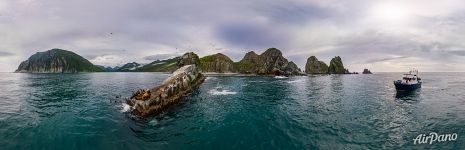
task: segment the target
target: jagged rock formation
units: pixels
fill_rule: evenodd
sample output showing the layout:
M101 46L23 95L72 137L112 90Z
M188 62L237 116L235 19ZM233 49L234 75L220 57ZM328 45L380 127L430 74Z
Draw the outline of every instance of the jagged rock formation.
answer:
M349 74L349 71L345 68L344 68L341 58L338 56L334 57L336 58L331 59L330 64L328 69L328 73L331 74Z
M127 104L132 107L131 108L132 113L138 116L143 117L158 113L172 105L178 103L182 97L188 94L195 88L199 86L205 79L204 75L200 74L195 64L187 65L182 67L177 70L167 79L161 85L151 89L144 90L140 90L132 95L130 99L127 100Z
M187 65L196 64L194 65L199 66L200 64L200 60L197 54L196 54L192 52L188 52L190 53L186 53L182 56L181 57L178 61L177 64L178 67L181 67Z
M370 70L365 68L362 73L363 74L372 74L372 72Z
M305 73L310 74L324 74L328 73L328 66L323 62L318 60L315 56L312 56L308 58L307 61L305 68Z
M293 62L291 60L287 66L286 66L284 70L287 75L304 75L300 68Z
M241 61L234 64L236 70L240 73L250 74L265 75L282 75L286 76L293 75L298 75L302 74L300 69L293 62L289 62L286 58L283 57L281 51L275 48L270 48L263 53L258 55L254 52L248 52Z
M53 49L43 52L39 52L31 56L28 60L24 61L20 64L18 68L15 72L24 73L67 73L88 72L100 72L104 70L94 65L86 59L79 55L73 52L65 50L59 49Z
M235 72L233 64L235 63L230 59L230 58L225 55L221 53L217 53L217 54L206 56L201 58L200 61L200 65L199 70L200 68L201 72L209 72L224 73L228 73Z

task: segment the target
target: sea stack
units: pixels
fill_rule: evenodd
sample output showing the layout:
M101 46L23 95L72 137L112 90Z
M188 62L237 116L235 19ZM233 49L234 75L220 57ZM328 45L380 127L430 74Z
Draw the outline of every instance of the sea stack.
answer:
M327 74L328 72L328 68L327 64L322 61L320 61L314 56L308 57L305 69L305 73L310 74Z
M344 68L344 66L342 62L342 60L339 56L335 56L337 57L331 59L330 64L328 69L328 73L331 74L349 74L349 73L348 69Z
M198 58L196 54L192 53L187 53L181 57L183 58L177 62L181 67L172 73L172 75L168 78L160 85L151 89L144 90L140 90L132 95L127 101L127 103L131 108L133 114L141 117L145 117L154 114L156 114L166 109L170 106L177 103L181 100L183 96L187 95L200 85L205 80L205 76L199 72L199 70L197 66L198 62Z
M337 56L331 59L329 67L323 62L318 60L315 56L312 56L307 59L305 70L306 75L307 74L357 74L356 72L352 73L350 73L348 69L344 68L341 57Z
M286 76L301 75L303 74L296 64L287 60L287 59L282 56L282 52L275 48L269 48L263 53L259 55L252 51L247 53L244 57L240 62L235 63L235 67L238 71L240 73L248 74L267 75Z
M372 74L372 73L369 69L365 68L362 73L363 74Z

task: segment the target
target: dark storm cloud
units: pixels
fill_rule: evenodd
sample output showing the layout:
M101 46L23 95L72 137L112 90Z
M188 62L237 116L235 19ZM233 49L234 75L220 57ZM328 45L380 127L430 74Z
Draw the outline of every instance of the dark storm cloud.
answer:
M242 24L238 24L232 23L234 24L227 24L219 25L216 31L217 36L221 39L230 44L235 45L247 47L251 48L266 47L266 46L271 47L287 43L289 38L287 34L279 31L279 29L275 28L271 25L267 25L245 24L247 23Z

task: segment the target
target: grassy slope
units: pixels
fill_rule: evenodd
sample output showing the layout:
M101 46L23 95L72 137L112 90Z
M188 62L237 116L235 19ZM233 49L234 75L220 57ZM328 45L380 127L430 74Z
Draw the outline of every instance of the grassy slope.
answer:
M135 70L137 72L171 72L177 69L177 62L180 58L181 57L177 57L175 58L164 60L158 60L146 65Z

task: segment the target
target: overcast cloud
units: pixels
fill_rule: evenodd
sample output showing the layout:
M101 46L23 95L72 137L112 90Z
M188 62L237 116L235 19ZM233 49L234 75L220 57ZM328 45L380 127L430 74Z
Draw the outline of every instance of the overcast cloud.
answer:
M74 51L98 65L114 66L130 62L148 63L158 59L169 58L191 51L203 56L220 52L226 54L236 61L240 60L246 52L253 50L260 53L270 47L280 48L288 59L303 67L307 58L312 55L327 62L336 55L341 56L347 68L351 71L361 71L366 67L374 71L406 71L411 68L417 68L421 71L465 71L465 2L458 0L393 0L389 1L373 0L278 0L274 1L264 0L236 0L232 1L206 0L191 1L187 0L72 0L14 0L0 2L0 72L13 72L21 62L36 52L57 48Z

